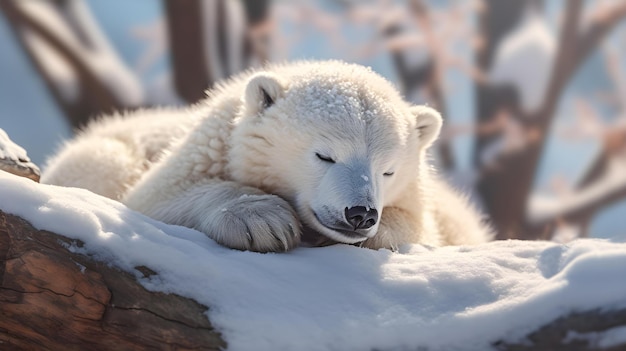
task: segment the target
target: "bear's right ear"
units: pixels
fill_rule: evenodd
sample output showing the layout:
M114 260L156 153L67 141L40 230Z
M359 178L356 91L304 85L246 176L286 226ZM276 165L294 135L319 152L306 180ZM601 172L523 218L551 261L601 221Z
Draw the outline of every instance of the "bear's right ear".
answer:
M420 106L415 106L411 107L411 111L416 119L416 128L419 134L421 148L428 148L436 139L438 137L443 123L441 115L435 109L422 105Z
M286 88L280 78L273 74L268 72L261 72L254 75L249 79L245 92L245 103L249 111L255 114L261 112L270 107L274 104L276 100L282 97Z

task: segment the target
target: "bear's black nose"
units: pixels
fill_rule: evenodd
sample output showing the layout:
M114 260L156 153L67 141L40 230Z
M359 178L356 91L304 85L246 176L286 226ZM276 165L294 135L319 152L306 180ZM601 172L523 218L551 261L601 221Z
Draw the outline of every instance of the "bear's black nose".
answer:
M377 221L378 217L378 213L376 209L369 209L363 206L354 206L356 207L346 208L345 211L345 217L348 223L349 223L353 226L354 230L363 229L367 229L375 225Z

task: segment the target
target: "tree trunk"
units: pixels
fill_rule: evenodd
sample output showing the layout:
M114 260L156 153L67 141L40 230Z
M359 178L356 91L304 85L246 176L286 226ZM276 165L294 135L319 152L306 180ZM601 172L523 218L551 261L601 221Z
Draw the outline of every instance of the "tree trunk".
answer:
M163 4L167 18L167 25L175 88L181 98L188 102L194 103L203 98L205 89L210 88L214 82L210 81L206 63L205 53L203 49L204 43L201 3L196 0L187 0L169 1L165 0Z
M99 350L188 349L217 350L225 347L225 343L211 325L205 314L207 308L192 300L175 295L146 291L132 275L68 250L69 244L80 245L74 241L54 233L37 230L20 218L0 211L0 316L0 348L10 350L44 349L51 350ZM155 273L146 267L136 267L138 275L148 276Z
M476 135L474 155L474 164L481 174L477 187L486 209L497 232L497 239L518 238L528 190L531 187L537 161L534 155L541 152L537 149L531 150L527 149L522 153L515 154L506 159L499 159L497 169L483 170L480 157L485 147L499 135ZM496 50L504 37L518 24L528 0L524 1L510 0L506 1L498 0L487 0L486 9L479 19L479 32L485 44L476 53L476 63L481 71L488 72L492 66ZM476 124L481 125L493 120L504 94L509 91L503 92L504 87L496 87L479 83L476 87Z
M251 30L256 26L261 26L269 17L270 0L249 0L243 1L241 9L226 0L216 0L214 4L215 18L206 18L204 6L208 6L206 2L199 0L179 0L175 1L163 0L163 5L167 19L167 27L175 88L180 97L189 103L194 103L205 97L205 90L213 87L216 82L246 69L256 57L263 64L267 59L268 54L264 46L254 42L250 35ZM241 15L245 22L239 24L244 27L233 32L235 23L229 23L233 11L242 11ZM240 45L240 53L242 57L231 57L233 53L228 50L229 45ZM204 47L210 42L215 42L215 52L207 52ZM217 23L211 23L212 33L207 33L205 21L212 21ZM233 62L241 62L240 66L233 66Z
M518 238L523 239L537 239L542 237L541 231L528 231L529 225L526 219L526 207L532 188L535 176L546 141L546 137L562 94L567 84L590 53L595 50L601 41L626 15L626 4L620 3L615 5L609 16L593 22L583 31L579 29L583 6L582 0L570 0L564 6L564 17L561 27L559 41L549 85L541 108L531 114L525 111L515 110L517 120L527 128L539 131L537 140L518 152L498 159L498 167L491 169L481 169L480 156L487 145L499 135L477 135L474 153L474 164L482 172L477 188L482 200L496 230L498 239ZM482 71L487 72L491 66L495 51L504 36L520 18L526 2L514 1L488 0L486 13L479 19L481 34L487 44L477 54L477 64ZM493 119L499 103L498 98L502 93L502 88L486 85L478 85L476 89L477 115L477 125ZM537 3L533 0L525 0L530 4ZM514 92L517 87L510 87Z

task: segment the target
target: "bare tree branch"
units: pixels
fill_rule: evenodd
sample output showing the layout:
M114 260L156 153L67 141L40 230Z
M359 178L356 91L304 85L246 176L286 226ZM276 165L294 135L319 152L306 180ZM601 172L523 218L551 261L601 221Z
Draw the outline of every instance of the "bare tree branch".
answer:
M106 48L95 46L96 40L89 36L95 34L92 28L84 28L85 23L77 20L69 8L78 4L71 0L61 0L47 4L63 14L69 28L78 32L74 33L79 40L75 43L69 42L58 33L47 26L46 20L24 10L23 3L13 0L0 0L0 8L8 20L18 41L45 82L49 90L73 127L78 127L84 124L91 118L99 114L116 110L138 107L142 101L142 96L135 96L131 99L124 99L123 92L116 91L116 87L103 80L103 73L98 71L99 67L90 60L90 56L83 53L93 53L93 55L115 55L111 52L107 52ZM78 96L74 99L69 99L64 95L55 81L55 77L51 73L44 65L46 57L41 57L27 41L27 33L31 33L67 62L78 78ZM109 56L110 60L115 56Z
M606 153L602 152L594 161L586 177L593 174L594 180L578 188L574 192L552 199L552 205L548 209L544 205L534 210L534 215L529 220L527 230L538 233L544 233L547 238L551 237L557 223L562 222L572 225L586 226L597 212L621 200L626 199L626 183L623 179L623 173L626 169L626 162ZM623 154L617 157L623 158ZM626 131L624 135L626 141Z

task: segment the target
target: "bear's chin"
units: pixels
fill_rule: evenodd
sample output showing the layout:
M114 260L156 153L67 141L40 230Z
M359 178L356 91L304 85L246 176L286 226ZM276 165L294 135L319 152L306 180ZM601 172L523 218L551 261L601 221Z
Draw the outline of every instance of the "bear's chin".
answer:
M300 246L311 247L319 247L328 246L341 243L324 235L314 229L306 225L302 227L301 240Z
M356 246L360 245L362 241L356 242L344 242L331 238L308 226L304 225L302 228L301 241L300 245L306 247L321 247L339 244L356 245Z

